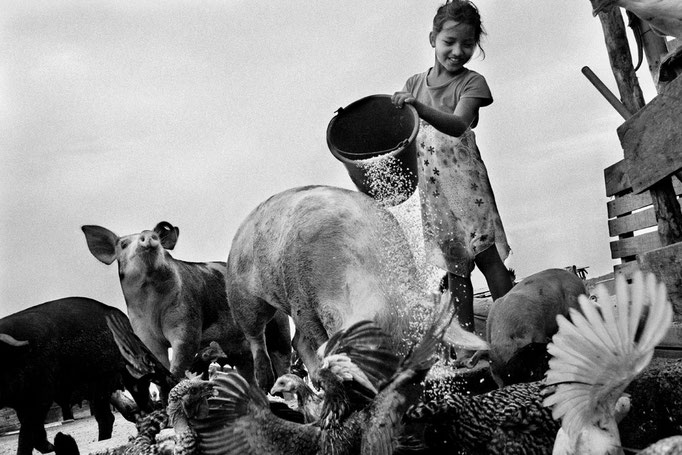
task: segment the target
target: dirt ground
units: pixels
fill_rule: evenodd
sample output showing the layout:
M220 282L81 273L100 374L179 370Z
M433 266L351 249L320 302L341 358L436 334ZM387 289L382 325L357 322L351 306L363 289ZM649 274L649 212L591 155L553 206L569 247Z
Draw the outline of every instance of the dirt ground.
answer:
M96 419L86 410L80 411L74 408L74 414L75 420L66 422L56 422L46 425L48 440L52 442L55 435L59 432L71 435L76 440L81 455L85 455L120 446L128 442L130 436L135 436L137 432L134 424L126 420L118 413L114 413L115 417L112 438L101 441L97 441L98 432ZM17 449L18 439L18 431L0 435L0 455L14 455ZM33 455L41 455L38 451L34 450Z

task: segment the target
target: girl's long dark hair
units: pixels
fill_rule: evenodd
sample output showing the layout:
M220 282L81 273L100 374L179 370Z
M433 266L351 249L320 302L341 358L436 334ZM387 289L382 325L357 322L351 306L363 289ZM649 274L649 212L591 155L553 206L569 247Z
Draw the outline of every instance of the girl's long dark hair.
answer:
M439 7L433 20L433 33L436 35L441 31L445 22L451 20L470 25L474 28L475 39L476 43L485 59L485 53L480 43L481 37L487 33L483 27L479 11L475 4L467 0L450 0Z

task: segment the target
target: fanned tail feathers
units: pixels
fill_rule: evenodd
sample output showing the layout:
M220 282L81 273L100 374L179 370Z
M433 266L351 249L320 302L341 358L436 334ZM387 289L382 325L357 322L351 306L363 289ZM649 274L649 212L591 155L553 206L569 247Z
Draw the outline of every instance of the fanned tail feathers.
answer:
M226 454L252 454L253 450L243 432L235 423L240 419L249 417L251 402L264 409L268 408L267 398L259 388L250 386L247 381L235 372L226 372L216 371L211 380L214 390L214 395L208 399L209 409L208 416L197 419L191 419L192 426L197 433L199 444L200 453L207 455Z
M547 386L556 385L555 391L544 399L543 405L551 407L553 418L562 420L562 426L571 438L575 438L586 424L591 423L600 412L613 413L616 403L627 386L650 362L655 348L665 335L672 321L672 305L667 301L665 286L649 274L645 280L640 271L634 273L630 303L628 296L628 287L624 277L619 274L616 279L616 305L610 304L611 299L603 285L596 290L600 302L604 302L599 309L585 296L580 296L579 301L582 314L574 309L570 310L571 322L561 315L557 316L559 329L548 346L548 351L553 357L549 363L550 368L546 377ZM644 314L647 318L639 325Z

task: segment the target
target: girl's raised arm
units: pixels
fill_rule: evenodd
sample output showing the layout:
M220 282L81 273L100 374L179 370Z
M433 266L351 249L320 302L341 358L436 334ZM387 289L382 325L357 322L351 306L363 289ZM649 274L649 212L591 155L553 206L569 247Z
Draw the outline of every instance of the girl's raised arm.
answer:
M456 137L460 136L471 126L478 115L478 110L484 103L484 99L467 97L460 99L455 108L455 112L451 114L443 112L417 101L411 93L407 92L396 92L393 96L393 101L396 106L401 108L404 103L413 105L421 117L435 128L443 133Z

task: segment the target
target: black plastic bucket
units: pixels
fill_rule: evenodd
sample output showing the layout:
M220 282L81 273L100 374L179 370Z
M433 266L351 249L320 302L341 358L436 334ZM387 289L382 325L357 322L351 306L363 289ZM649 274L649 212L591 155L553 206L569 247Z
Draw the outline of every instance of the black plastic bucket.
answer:
M352 181L360 191L371 196L386 205L397 205L409 198L416 189L418 179L417 170L416 138L419 127L419 116L412 105L405 105L402 109L398 109L392 104L390 95L372 95L353 102L345 108L340 108L330 122L327 129L327 144L332 154L344 164Z

